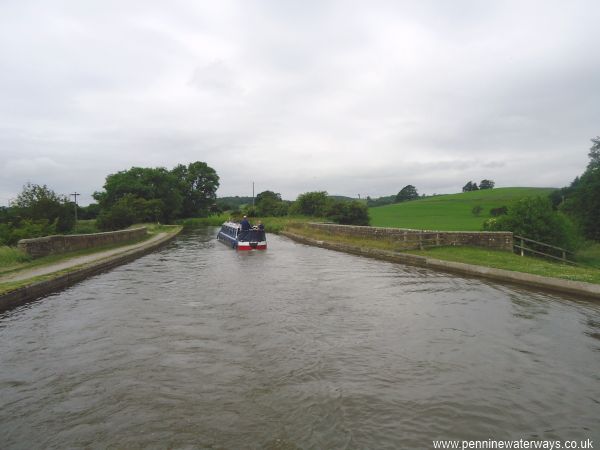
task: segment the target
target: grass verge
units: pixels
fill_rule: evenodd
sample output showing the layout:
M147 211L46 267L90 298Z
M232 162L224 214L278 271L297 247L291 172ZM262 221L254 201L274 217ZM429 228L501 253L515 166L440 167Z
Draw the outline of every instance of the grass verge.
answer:
M0 274L2 269L2 268L26 263L31 261L31 257L22 251L17 248L13 247L4 246L0 246Z
M16 263L4 266L5 265L0 266L0 276L10 274L16 272L40 267L64 261L81 256L88 255L138 243L149 239L151 235L138 239L129 240L118 244L105 245L97 247L79 250L62 254L51 255L35 259L30 259L24 262Z
M24 280L12 281L0 283L0 295L20 288L29 285L39 282L53 279L79 269L85 265L78 265L70 268L44 275L42 275L30 278Z
M472 247L460 247L456 246L431 248L424 250L404 250L399 243L389 240L382 240L345 236L337 236L315 231L301 224L295 223L286 228L290 232L315 239L346 244L364 248L372 248L407 253L437 259L532 274L568 280L600 284L600 270L594 267L585 267L569 265L528 256L522 257L510 252Z
M592 267L575 266L528 256L521 256L510 252L471 247L441 247L422 250L413 250L405 252L412 254L433 258L507 270L521 272L562 279L600 284L600 270Z
M576 261L581 264L594 267L600 270L600 243L596 242L587 242L575 254Z

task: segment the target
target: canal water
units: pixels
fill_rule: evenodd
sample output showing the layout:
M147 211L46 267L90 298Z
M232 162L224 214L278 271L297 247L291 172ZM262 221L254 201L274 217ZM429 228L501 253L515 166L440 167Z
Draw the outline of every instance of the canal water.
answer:
M157 449L377 449L432 448L432 440L544 439L600 441L600 304L323 250L270 235L268 252L238 253L215 241L216 228L188 233L160 251L87 280L67 290L0 315L0 449L60 449L64 448Z

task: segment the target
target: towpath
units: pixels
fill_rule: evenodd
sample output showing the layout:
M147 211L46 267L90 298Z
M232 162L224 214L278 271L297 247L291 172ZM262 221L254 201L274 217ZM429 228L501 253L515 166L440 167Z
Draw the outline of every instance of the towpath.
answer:
M168 234L163 232L141 242L91 254L77 257L34 268L22 270L17 272L8 274L0 277L0 283L20 281L29 279L40 276L49 274L70 268L99 261L150 245L160 240Z

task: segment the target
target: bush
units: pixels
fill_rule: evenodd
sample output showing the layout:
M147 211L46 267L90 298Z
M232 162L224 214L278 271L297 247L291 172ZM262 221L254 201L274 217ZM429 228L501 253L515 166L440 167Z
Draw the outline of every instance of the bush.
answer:
M348 202L346 201L337 201L332 203L327 213L327 218L339 224L354 225L369 225L368 209L366 204L355 201Z
M258 217L259 215L258 209L254 206L251 206L251 205L244 208L243 209L243 215L245 215L248 217Z
M580 247L576 254L576 261L582 264L598 268L600 269L600 243L591 241L589 241L585 243L585 245Z
M501 206L503 207L493 208L490 211L490 215L493 217L497 217L502 215L506 215L508 212L508 208L505 206Z
M36 221L24 219L16 223L6 223L0 224L0 245L16 245L20 239L24 239L35 238L49 235L56 234L56 221L51 223L47 220L38 220Z
M479 217L481 214L483 210L483 208L481 205L477 205L472 208L472 214L475 216Z
M56 222L56 231L59 233L66 233L70 231L74 228L75 224L75 203L66 203L62 204L58 211Z
M309 192L299 195L297 199L288 209L288 215L298 215L312 217L324 217L332 221L340 224L357 225L369 225L369 221L368 208L366 203L355 201L337 200L328 196L327 192L323 191L317 192Z
M16 248L4 246L0 246L0 266L8 266L26 262L30 261L31 257L25 253L20 250Z
M126 194L115 203L109 210L105 210L100 213L96 221L97 227L102 230L113 230L126 228L134 223L147 222L159 222L164 216L164 203L159 199L155 199L147 200L136 196L132 194Z
M98 233L99 231L95 220L79 220L76 225L69 234L89 234Z
M511 231L517 235L552 245L572 250L576 248L579 238L575 227L564 214L555 212L549 199L540 197L521 199L509 208L507 215L487 220L482 228L487 231Z
M96 203L92 203L87 206L83 207L78 207L78 220L89 220L96 219L100 212L100 206Z

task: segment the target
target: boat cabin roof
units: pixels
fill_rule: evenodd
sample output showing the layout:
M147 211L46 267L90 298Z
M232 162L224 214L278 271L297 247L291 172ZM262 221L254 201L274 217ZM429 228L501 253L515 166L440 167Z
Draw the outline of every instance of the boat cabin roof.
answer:
M228 221L224 223L223 222L223 226L234 228L241 228L241 226L240 224L235 222Z

